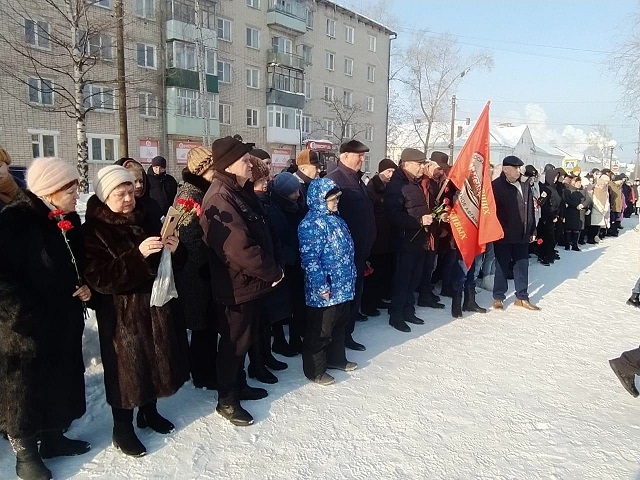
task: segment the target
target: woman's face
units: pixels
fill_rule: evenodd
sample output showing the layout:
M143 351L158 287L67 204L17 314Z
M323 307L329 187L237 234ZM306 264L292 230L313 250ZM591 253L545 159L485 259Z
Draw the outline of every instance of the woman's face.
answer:
M5 163L1 161L0 162L0 180L8 176L9 174L8 169L8 165Z
M133 169L129 172L133 175L135 181L134 182L134 194L136 198L140 198L143 194L144 190L144 179L143 172L138 169Z
M78 182L74 182L71 186L50 195L46 200L58 209L62 210L65 214L73 212L76 210L76 204L79 197L78 188Z
M113 213L130 213L135 207L135 197L133 184L129 183L123 183L114 189L105 200L105 203Z

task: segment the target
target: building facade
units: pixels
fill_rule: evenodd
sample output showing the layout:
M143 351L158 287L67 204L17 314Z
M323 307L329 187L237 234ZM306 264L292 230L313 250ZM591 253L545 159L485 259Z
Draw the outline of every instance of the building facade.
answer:
M128 155L147 164L155 154L167 157L170 172L176 173L184 166L188 149L223 136L236 134L273 154L275 169L283 168L310 139L331 141L336 151L341 142L355 137L372 148L365 169L384 156L386 146L389 52L394 31L327 0L123 0L124 50L127 95ZM84 107L88 109L86 121L91 179L96 170L124 155L120 141L116 79L116 35L115 0L97 0L81 12L81 17L70 29L71 15L64 15L53 0L0 0L0 8L12 16L0 38L0 102L5 113L0 119L0 144L9 151L16 164L27 165L34 156L56 155L74 162L77 157L77 127L74 118L74 59L82 58Z

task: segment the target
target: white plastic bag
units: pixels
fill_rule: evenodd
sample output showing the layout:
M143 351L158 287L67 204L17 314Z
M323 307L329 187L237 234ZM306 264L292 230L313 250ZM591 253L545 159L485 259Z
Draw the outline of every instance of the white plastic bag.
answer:
M164 305L170 300L178 297L177 291L175 285L171 257L171 253L168 247L164 247L162 253L157 275L154 281L152 289L150 305L160 307Z

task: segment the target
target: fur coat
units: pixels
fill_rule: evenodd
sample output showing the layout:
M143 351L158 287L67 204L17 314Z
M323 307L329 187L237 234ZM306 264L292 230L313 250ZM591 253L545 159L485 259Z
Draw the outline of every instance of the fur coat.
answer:
M67 428L72 421L85 414L85 391L82 340L84 325L82 302L73 296L78 282L70 254L56 220L48 219L50 208L31 192L26 192L0 212L0 429L15 437L29 436L42 430ZM75 212L65 216L74 226L66 234L77 262L81 266L83 257L80 218Z
M129 409L146 404L160 397L166 397L176 392L188 377L187 344L186 331L183 324L175 319L171 312L170 302L162 307L150 307L151 292L160 259L160 253L151 255L145 259L138 249L139 244L148 237L158 235L151 225L155 224L154 219L149 219L142 204L138 203L130 214L118 214L113 212L94 195L87 204L85 231L86 266L85 275L88 284L102 296L96 310L107 400L112 407ZM186 249L180 245L172 257L174 268L181 268L186 260Z

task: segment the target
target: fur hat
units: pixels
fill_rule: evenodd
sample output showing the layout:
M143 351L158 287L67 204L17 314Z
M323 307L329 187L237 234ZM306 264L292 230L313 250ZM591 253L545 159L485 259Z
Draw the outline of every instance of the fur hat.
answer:
M153 166L159 166L166 169L167 163L166 159L161 156L157 156L152 159L151 164Z
M287 197L296 191L300 190L300 182L292 173L284 172L277 175L271 183L271 187L275 193L282 197Z
M270 177L270 170L268 165L262 160L256 157L251 157L252 170L251 168L252 175L252 179L254 183L262 179Z
M0 162L10 165L11 163L11 158L8 153L4 148L0 147Z
M201 175L210 169L214 167L214 161L211 150L203 146L191 148L187 154L187 167L190 172L195 175Z
M111 192L121 184L128 183L134 184L135 180L132 174L124 167L117 165L112 165L100 169L97 173L94 185L95 194L101 202L104 202Z
M223 172L227 168L253 149L253 145L246 144L232 137L228 136L223 138L218 139L213 142L211 149L214 161L214 168L218 171Z
M35 159L28 168L27 173L27 188L36 195L42 197L57 192L70 183L75 181L79 181L79 175L75 166L68 162L56 157L41 157Z
M317 152L306 149L303 149L297 156L295 161L297 166L304 165L314 165L319 166L319 161Z

